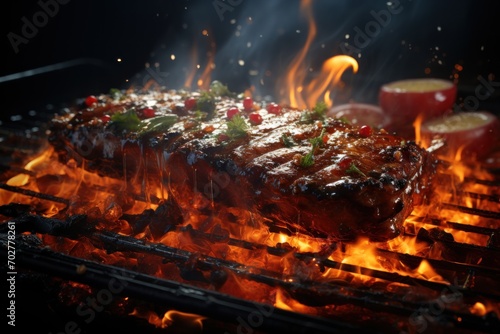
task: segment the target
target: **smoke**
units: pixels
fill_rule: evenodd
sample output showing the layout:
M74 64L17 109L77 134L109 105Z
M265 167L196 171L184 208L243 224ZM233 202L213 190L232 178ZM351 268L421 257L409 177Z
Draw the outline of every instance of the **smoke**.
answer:
M183 12L179 13L170 31L160 42L157 49L153 52L145 70L135 78L139 86L152 79L167 87L197 89L196 83L207 67L209 58L214 60L210 70L211 80L218 80L228 85L231 90L240 92L252 87L257 96L276 95L278 81L285 75L290 63L304 45L308 31L308 22L300 8L300 0L278 0L274 1L254 0L217 0L213 1L187 1ZM323 61L335 55L349 54L359 62L358 74L345 73L345 85L352 86L352 99L363 102L375 102L379 86L387 81L405 78L431 76L447 78L452 76L455 64L461 61L460 55L465 47L451 41L458 35L467 37L466 29L456 22L465 22L472 2L467 0L454 1L452 6L448 3L425 3L408 0L377 1L312 0L312 7L318 32L304 61L312 77L320 69ZM190 75L194 76L190 87L185 87L186 80Z
M242 91L253 86L272 95L274 88L274 82L286 69L289 62L304 43L307 32L307 22L300 16L300 0L278 1L265 1L233 0L235 6L222 8L233 8L218 11L214 1L197 2L186 9L182 21L178 24L183 28L176 32L175 39L171 36L164 38L152 55L148 63L149 69L136 77L136 84L140 85L151 79L153 71L163 79L161 83L166 83L173 88L183 88L187 78L194 73L193 85L185 88L196 89L196 83L208 65L207 61L215 51L214 63L211 73L212 80L218 80L228 85L232 91ZM230 1L220 2L230 6ZM175 55L175 60L171 61L173 55Z

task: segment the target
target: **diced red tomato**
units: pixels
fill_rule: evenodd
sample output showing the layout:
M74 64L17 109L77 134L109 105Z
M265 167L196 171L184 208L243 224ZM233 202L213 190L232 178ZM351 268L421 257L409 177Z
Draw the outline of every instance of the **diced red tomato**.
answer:
M109 115L102 115L104 116L100 116L102 117L100 118L103 123L106 124L111 120L111 116Z
M341 169L343 170L347 170L351 165L353 161L353 159L349 157L345 156L340 160L338 164Z
M281 112L281 106L275 103L269 103L266 107L266 109L269 113L279 115Z
M184 105L187 110L191 110L195 109L197 104L197 100L191 96L184 101Z
M99 101L98 100L94 95L93 95L88 96L85 100L85 104L89 107L90 107Z
M253 99L250 97L245 97L243 100L243 106L245 111L251 111L253 108Z
M152 108L151 108L147 107L149 108L145 108L142 110L142 114L144 118L151 118L155 116L155 110Z
M371 127L367 125L363 125L359 130L359 135L362 137L366 138L372 135L373 131Z
M229 108L226 114L226 115L228 119L232 119L233 117L239 113L239 109L236 107L233 107Z
M257 125L261 124L263 120L261 115L257 113L251 113L249 116L249 120L252 125Z

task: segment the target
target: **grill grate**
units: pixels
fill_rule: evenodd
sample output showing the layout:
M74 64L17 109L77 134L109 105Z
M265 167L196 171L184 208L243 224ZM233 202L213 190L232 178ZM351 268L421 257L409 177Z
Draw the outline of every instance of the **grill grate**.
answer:
M85 216L71 216L66 221L29 214L28 207L11 204L0 207L0 213L11 217L10 221L16 222L16 233L25 232L47 234L77 240L83 236L88 237L94 246L110 252L125 252L159 257L165 262L175 263L191 281L198 270L213 272L223 269L250 280L272 286L279 286L294 294L295 298L318 304L336 303L353 305L374 311L409 317L417 310L428 308L433 299L417 302L404 299L404 295L349 287L344 284L328 284L304 281L296 283L293 276L287 277L280 273L270 271L170 247L163 244L148 242L109 231L96 232L91 230ZM479 276L485 276L498 282L500 277L500 269L440 260L426 259L435 269L448 270L466 275L466 280L463 285L449 285L358 266L345 264L326 259L320 254L294 252L294 257L302 261L316 261L318 265L364 275L392 282L430 289L436 293L445 290L451 291L460 297L460 303L474 303L478 298L499 301L498 290L478 291L466 283ZM18 248L18 264L28 269L40 271L58 277L99 287L114 276L108 273L119 269L24 244L20 242ZM210 308L193 308L190 302L176 292L175 296L184 300L170 300L172 291L162 298L157 296L165 294L162 279L147 277L147 279L156 281L151 291L144 287L144 276L136 272L132 273L138 276L129 289L125 290L126 294L141 296L152 302L168 302L180 310L195 310L199 314L228 322L227 313L232 314L233 321L239 315L234 305L213 315L213 295L218 293L210 291ZM487 332L499 327L500 323L493 313L486 317L471 315L446 307L434 321L446 327L451 325L456 328L480 330ZM342 332L361 328L354 328L348 323L338 323L331 319L310 319L305 315L306 323L314 324L312 328L299 327L300 331L311 330L318 332ZM282 315L261 326L263 330L284 330L297 331L296 315L285 311L284 320ZM268 253L277 256L285 256L290 250L230 238L225 241L230 245L252 250L265 248ZM167 233L188 233L194 237L217 242L221 237L187 227L172 226ZM422 258L412 255L398 253L382 249L376 249L383 256L417 266ZM99 274L93 273L90 278L85 274L78 274L76 268L81 265L98 270ZM475 246L483 253L497 259L498 250ZM248 302L236 299L239 306L247 306ZM7 225L0 225L0 233L6 233ZM447 247L464 247L461 243L451 242L452 246ZM42 198L62 202L60 198ZM2 246L6 254L5 237ZM32 194L18 191L28 197ZM17 187L9 187L8 190L16 190ZM178 283L180 288L185 288L183 284Z
M166 280L117 267L98 263L32 246L27 243L20 242L17 260L20 266L65 279L90 285L97 288L104 288L108 287L110 279L115 279L123 284L124 288L119 294L165 305L175 305L176 309L187 312L193 312L223 321L229 324L238 325L238 317L246 319L248 315L260 311L271 316L263 316L258 328L268 331L285 330L290 333L306 332L325 333L337 332L339 333L358 332L363 329L358 326L329 319L315 317L273 308L267 305L246 301L212 291L198 288L193 286ZM137 241L132 241L121 236L106 234L102 234L102 239L111 238L109 241L121 240L121 246L127 243L135 244L135 248L140 247ZM6 255L6 239L3 235L0 239L2 255ZM85 267L84 273L77 269ZM174 257L181 259L182 255ZM160 254L165 255L165 251Z
M227 326L226 331L238 332L242 319L246 319L258 309L262 310L255 330L259 332L286 331L290 333L392 332L435 330L440 331L454 330L465 333L474 332L495 332L500 326L500 322L495 311L481 315L468 311L477 301L487 305L500 305L500 248L498 224L471 225L458 221L449 221L440 217L413 216L407 221L405 235L427 243L433 248L441 249L441 257L437 258L418 254L405 254L380 247L375 247L376 255L415 269L424 259L451 284L333 260L328 256L335 251L344 251L346 245L334 242L320 252L301 252L286 244L268 245L232 237L223 230L214 233L176 224L175 219L163 222L158 233L182 235L214 245L221 244L248 251L259 251L281 260L290 258L305 265L314 265L322 272L331 269L378 280L370 286L353 284L343 279L321 282L299 275L287 274L190 250L182 249L121 234L114 231L97 229L86 215L73 214L63 218L50 218L38 213L36 208L26 204L6 203L0 206L0 215L16 225L16 266L28 273L43 273L48 280L59 279L88 285L92 289L103 288L113 278L126 280L127 285L119 295L150 303L157 308L171 308L181 311L195 313ZM84 241L108 254L123 253L126 257L150 259L152 263L173 263L179 270L182 281L172 281L118 265L111 265L87 258L72 256L44 247L43 239L48 236L75 242ZM318 313L313 315L289 311L222 293L204 286L216 287L224 284L228 274L265 286L280 287L296 300L307 306L318 308ZM12 156L13 151L9 143L16 142L16 137L25 139L25 149L13 159L2 161L3 170L2 181L20 172L36 179L37 174L23 167L26 159L45 147L41 136L36 135L25 138L27 132L2 130L7 136L1 149L2 154ZM498 192L500 181L493 174L493 181L465 177L462 183L479 184L493 189L487 194L458 190L454 196L490 202L492 208L500 202ZM39 201L64 205L63 212L72 204L73 200L1 182L0 189ZM440 208L495 221L500 219L500 212L448 203L440 203ZM487 237L484 245L469 244L456 241L446 233L435 233L429 226L439 229L448 228ZM304 233L268 220L266 224L271 232L292 235ZM140 215L123 215L136 235L145 229ZM0 224L0 249L3 256L7 256L7 224ZM161 200L153 195L135 194L133 199L161 205ZM108 188L97 185L88 185L93 192L110 192ZM41 129L36 121L37 134ZM452 176L442 174L444 179Z
M175 282L160 279L133 271L98 263L35 247L21 241L18 245L17 257L19 266L73 281L87 284L101 289L113 278L127 281L127 286L123 291L124 295L137 297L151 302L172 304L181 311L192 312L226 322L233 322L240 316L247 316L257 308L254 303ZM313 282L290 283L291 277L285 277L281 274L247 266L242 264L195 254L160 244L151 243L111 232L94 232L90 237L95 245L109 250L142 253L161 257L163 261L175 263L184 268L196 257L196 268L212 271L223 268L247 279L273 286L280 286L306 298L312 303L335 303L356 305L373 311L384 312L406 317L411 316L416 310L429 308L429 302L437 302L437 300L419 302L409 301L390 293L383 293L334 284L320 284ZM259 328L266 331L286 330L292 333L312 330L316 333L362 331L362 327L328 318L317 318L272 308L273 312ZM413 285L421 285L436 291L449 289L449 296L456 296L461 302L474 301L479 296L500 301L499 295L471 291L471 289L408 278L396 279L397 275L376 275L370 269L347 266L343 270L351 270L387 280ZM451 323L455 328L472 329L487 332L499 327L500 321L493 313L485 317L476 316L445 308L435 320L447 328ZM74 225L83 225L82 217L75 217L66 224L50 219L42 219L36 216L30 216L19 221L17 226L28 228L37 233L51 233L61 237L65 234L76 238L78 233L70 232L75 229ZM6 238L2 236L2 251L6 257ZM497 279L500 271L496 270L493 274ZM77 270L85 265L85 271ZM263 309L271 306L259 305Z

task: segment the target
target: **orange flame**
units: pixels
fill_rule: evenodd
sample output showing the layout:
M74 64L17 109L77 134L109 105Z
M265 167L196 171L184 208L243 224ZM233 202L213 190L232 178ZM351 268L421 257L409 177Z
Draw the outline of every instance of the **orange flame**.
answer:
M426 259L422 260L419 266L416 271L420 274L426 279L430 281L435 281L442 282L443 278L438 274L435 271L432 267Z
M487 312L486 306L480 302L476 302L470 309L471 313L480 316L484 316Z
M288 96L288 102L292 107L303 108L311 108L319 101L321 96L328 107L333 106L333 101L331 97L331 92L332 88L339 84L342 75L348 68L352 68L355 74L358 69L358 62L353 58L346 55L339 55L331 57L324 62L319 76L306 84L308 71L305 65L305 59L317 32L317 28L315 23L311 6L312 0L302 0L301 5L301 10L304 11L309 23L309 30L305 44L293 61L287 72L285 85L282 86L286 89L281 91L281 96Z
M37 168L41 167L43 168L44 163L46 163L47 158L52 154L53 150L52 148L48 148L48 149L44 151L41 155L28 162L24 167L25 170L30 171L36 171ZM22 173L20 173L7 181L6 184L13 186L23 186L27 184L29 180L29 175Z
M378 252L379 245L361 237L357 243L346 245L345 252L335 251L329 258L334 261L341 262L342 264L339 270L328 270L322 276L327 277L353 280L359 283L368 283L376 280L370 276L364 275L360 272L361 268L384 271L417 278L422 279L448 283L443 277L436 273L432 267L426 260L422 260L418 268L413 270L407 267L398 261L393 261L386 258ZM403 239L395 238L389 244L389 249L394 252L415 254L422 248L416 243ZM347 274L343 271L344 265L358 265L358 271Z
M216 67L215 63L216 45L208 30L204 29L201 33L209 39L208 45L208 49L206 53L207 62L201 74L196 82L196 85L199 89L208 90L211 80L211 73ZM196 75L201 66L198 62L198 56L197 58L198 50L197 45L195 42L191 51L191 70L188 74L184 84L184 88L193 89L193 82Z
M198 50L196 42L195 42L192 47L190 53L191 65L190 63L191 70L188 74L185 81L184 86L185 88L190 89L192 88L192 84L197 71L197 54Z
M178 325L184 329L189 328L193 333L200 332L201 334L203 327L203 321L207 318L196 314L187 313L174 310L167 311L161 319L155 312L151 311L147 311L135 309L129 314L140 318L145 319L151 324L158 328L166 328L173 327L176 325Z
M296 249L301 252L316 252L320 251L319 243L313 239L304 235L298 235L288 236L284 234L272 235L268 240L270 246L274 246L277 243L284 244L284 243L288 244Z
M415 130L415 142L420 144L421 142L421 126L423 118L422 114L419 114L413 123L413 126Z
M276 291L276 300L274 306L278 308L290 311L295 311L305 313L311 313L311 311L312 307L310 307L299 302L289 297L285 291L284 291L280 288L279 287Z

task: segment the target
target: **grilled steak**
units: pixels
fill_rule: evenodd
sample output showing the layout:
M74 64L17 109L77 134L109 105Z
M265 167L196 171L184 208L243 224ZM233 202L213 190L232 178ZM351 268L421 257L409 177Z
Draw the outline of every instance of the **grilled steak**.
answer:
M96 104L73 109L54 118L49 139L63 162L72 159L84 160L86 168L104 175L139 180L147 179L148 184L165 187L184 210L194 203L185 199L203 196L205 202L248 210L285 224L298 227L302 230L340 240L351 241L362 235L376 241L392 239L400 233L404 221L415 207L426 198L433 174L435 161L430 154L413 143L381 130L353 126L341 120L326 118L321 108L309 111L283 107L266 110L256 105L246 112L241 99L201 94L170 91L130 94L120 96L102 95ZM183 105L187 95L198 98L198 106L190 110ZM233 106L239 107L240 112L229 120L226 112Z

